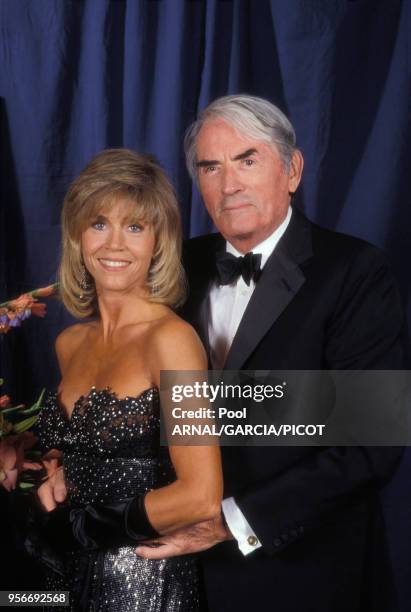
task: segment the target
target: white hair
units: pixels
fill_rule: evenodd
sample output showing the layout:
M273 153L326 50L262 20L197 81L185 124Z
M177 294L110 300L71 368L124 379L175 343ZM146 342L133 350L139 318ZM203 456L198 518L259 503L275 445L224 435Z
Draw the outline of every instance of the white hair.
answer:
M231 95L218 98L206 107L199 116L187 129L184 140L184 147L188 172L193 180L197 181L197 154L196 150L197 138L201 128L208 121L216 119L222 119L239 131L238 132L256 140L268 142L276 148L287 172L289 172L290 165L293 154L296 149L296 138L293 126L281 110L267 100L253 96L242 94L240 95Z

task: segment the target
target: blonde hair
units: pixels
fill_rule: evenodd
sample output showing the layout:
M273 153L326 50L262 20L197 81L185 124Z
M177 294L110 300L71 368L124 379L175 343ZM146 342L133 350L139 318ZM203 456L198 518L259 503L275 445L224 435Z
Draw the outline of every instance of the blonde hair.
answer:
M70 186L64 200L62 214L62 254L59 273L60 293L66 307L72 315L81 319L98 315L97 295L93 279L88 275L88 283L84 283L85 270L81 250L81 238L82 234L103 209L120 198L125 198L133 204L130 223L142 221L152 226L155 238L154 252L146 285L150 294L149 300L175 307L183 302L185 295L185 278L180 259L181 253L181 227L180 216L174 190L165 173L153 157L124 149L108 149L95 156Z

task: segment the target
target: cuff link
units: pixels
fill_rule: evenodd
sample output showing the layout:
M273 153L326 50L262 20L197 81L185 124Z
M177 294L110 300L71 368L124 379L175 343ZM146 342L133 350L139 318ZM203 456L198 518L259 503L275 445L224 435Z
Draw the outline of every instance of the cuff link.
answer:
M251 535L247 537L247 543L251 546L256 546L259 542L257 537L253 535Z

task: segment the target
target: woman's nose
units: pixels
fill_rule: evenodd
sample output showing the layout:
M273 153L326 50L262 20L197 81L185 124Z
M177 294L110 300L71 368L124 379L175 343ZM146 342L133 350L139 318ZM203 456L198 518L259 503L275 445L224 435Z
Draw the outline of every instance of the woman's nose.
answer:
M112 227L110 231L107 236L106 245L105 243L106 248L114 249L118 250L124 248L124 233L121 227Z

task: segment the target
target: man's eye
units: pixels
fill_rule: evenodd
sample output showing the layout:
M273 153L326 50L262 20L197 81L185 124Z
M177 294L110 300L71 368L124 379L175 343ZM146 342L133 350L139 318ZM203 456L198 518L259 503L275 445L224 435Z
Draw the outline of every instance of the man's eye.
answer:
M204 173L212 173L216 171L217 170L217 166L210 166L212 165L204 167Z
M248 158L243 160L242 160L244 165L248 167L253 166L255 162L254 159Z

